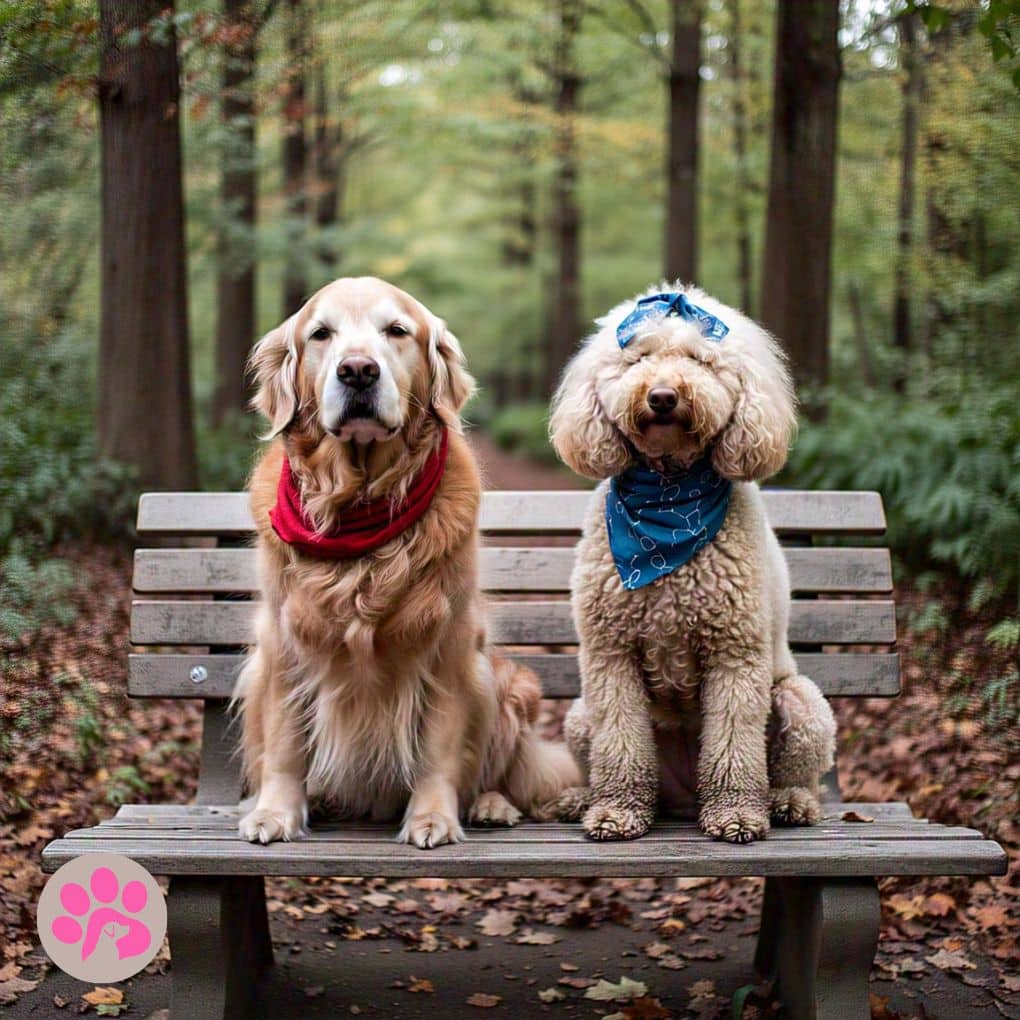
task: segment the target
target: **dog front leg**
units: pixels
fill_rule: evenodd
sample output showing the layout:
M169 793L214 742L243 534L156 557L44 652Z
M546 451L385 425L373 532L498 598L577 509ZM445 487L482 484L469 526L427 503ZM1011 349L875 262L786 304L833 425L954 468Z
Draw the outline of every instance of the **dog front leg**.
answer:
M410 843L422 849L463 841L464 835L459 818L459 791L465 771L477 757L469 752L466 730L468 707L459 704L450 692L431 705L426 717L423 745L425 768L415 784L406 810L403 824L397 838L399 842Z
M712 650L707 657L701 691L703 720L698 769L699 823L705 834L732 842L745 843L765 837L769 828L769 794L766 752L766 729L770 707L771 665L766 654L743 657Z
M280 840L292 840L304 834L308 814L305 784L307 763L305 741L296 709L286 703L279 671L267 666L266 688L262 705L263 746L259 768L258 791L255 808L240 821L239 830L243 839L264 844Z
M589 731L589 774L591 805L584 814L582 826L587 837L598 840L633 839L646 833L653 820L658 793L658 764L647 695L633 649L583 649L580 656Z

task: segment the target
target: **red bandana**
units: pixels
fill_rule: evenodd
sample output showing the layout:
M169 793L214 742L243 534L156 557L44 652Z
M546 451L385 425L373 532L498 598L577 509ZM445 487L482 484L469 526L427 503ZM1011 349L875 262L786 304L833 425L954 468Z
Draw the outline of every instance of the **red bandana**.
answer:
M428 508L444 474L448 451L448 431L443 427L439 446L428 458L419 474L410 485L404 502L396 507L385 497L352 506L344 511L339 525L331 534L317 533L305 513L299 489L292 474L288 458L284 456L278 488L276 505L269 514L272 527L281 540L310 556L328 559L354 558L373 551L402 533L420 518Z

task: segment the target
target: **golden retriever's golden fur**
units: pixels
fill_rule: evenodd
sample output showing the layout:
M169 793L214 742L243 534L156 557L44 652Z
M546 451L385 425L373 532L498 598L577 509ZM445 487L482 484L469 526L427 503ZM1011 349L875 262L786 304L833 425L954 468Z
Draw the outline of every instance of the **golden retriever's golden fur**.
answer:
M254 648L238 683L235 702L242 715L242 745L246 782L256 801L239 825L244 839L265 842L299 837L307 823L309 800L343 816L384 820L404 816L398 839L425 848L462 839L461 811L480 823L512 824L580 779L577 767L563 745L541 741L533 731L541 688L532 673L491 656L486 644L484 607L478 584L478 513L481 489L477 465L460 431L459 411L473 390L457 340L440 321L412 297L378 279L338 279L312 297L298 313L259 342L251 358L257 389L254 404L271 423L272 438L250 480L262 594ZM313 558L280 541L270 525L283 458L287 454L308 513L320 531L330 531L353 501L388 496L397 503L440 440L442 428L450 429L446 472L426 513L399 536L366 556L337 560ZM365 392L344 388L341 365L370 359L379 374Z

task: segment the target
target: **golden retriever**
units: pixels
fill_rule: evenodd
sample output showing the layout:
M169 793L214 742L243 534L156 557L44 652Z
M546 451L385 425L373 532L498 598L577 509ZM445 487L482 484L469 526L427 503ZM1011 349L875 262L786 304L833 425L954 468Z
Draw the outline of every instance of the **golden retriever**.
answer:
M241 715L244 774L255 804L239 823L242 838L263 843L297 838L305 832L309 801L343 817L404 818L398 839L424 849L463 839L462 811L479 824L513 824L581 779L566 746L542 741L533 730L541 692L534 674L490 654L486 641L484 608L478 577L480 474L460 426L459 412L474 389L458 341L442 322L413 297L376 278L344 278L325 286L286 322L257 342L250 360L257 391L252 404L270 421L269 444L252 473L249 488L256 529L261 595L254 648L239 678L234 704ZM398 523L415 481L445 450L446 464L425 513L379 547L361 555L328 558L280 538L271 522L286 457L305 518L318 534L333 535L368 501L387 500Z

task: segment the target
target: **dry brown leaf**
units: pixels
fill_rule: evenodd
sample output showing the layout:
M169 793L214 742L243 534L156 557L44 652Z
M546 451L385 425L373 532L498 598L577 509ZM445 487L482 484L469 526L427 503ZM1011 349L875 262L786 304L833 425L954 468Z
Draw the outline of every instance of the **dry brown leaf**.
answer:
M861 814L856 811L851 810L842 813L841 818L842 821L856 823L871 823L875 821L875 817Z
M535 932L530 929L526 929L515 941L517 944L532 945L550 945L560 941L560 936L550 932L539 931Z
M508 910L492 909L487 912L477 924L484 935L491 937L498 937L510 935L514 932L516 926L517 912Z
M434 992L434 987L431 981L427 979L421 979L417 978L413 975L410 976L410 984L407 989L410 993L428 993L430 994Z
M101 987L97 986L91 992L82 994L82 999L86 1002L92 1005L118 1005L122 1003L124 999L124 994L121 990L111 987Z
M466 1000L470 1006L487 1009L492 1008L499 1004L502 1000L501 996L484 993L475 993Z
M942 949L933 955L925 958L932 965L942 970L973 970L977 967L961 952Z

